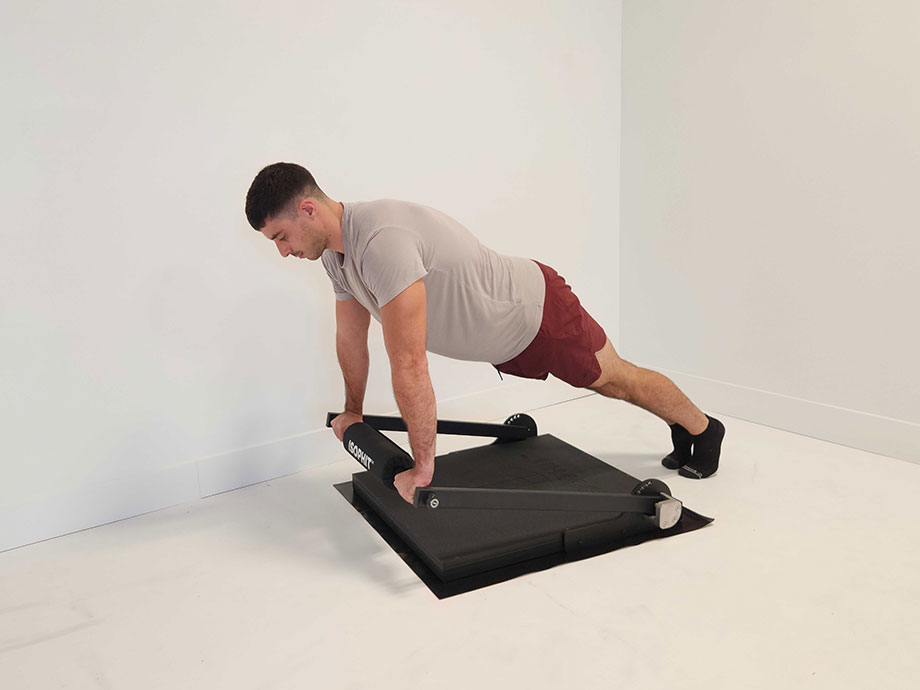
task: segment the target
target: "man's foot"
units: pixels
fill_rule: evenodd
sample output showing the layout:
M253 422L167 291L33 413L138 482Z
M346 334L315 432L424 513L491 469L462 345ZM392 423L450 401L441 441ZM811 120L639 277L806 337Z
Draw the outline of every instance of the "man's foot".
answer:
M681 466L679 470L680 476L696 479L702 479L712 476L718 469L722 441L725 434L725 427L720 421L707 415L709 423L705 431L700 434L691 436L692 442L692 452L690 460Z
M668 469L675 470L691 461L691 453L692 435L682 426L677 423L670 425L672 439L674 450L661 461L662 465Z

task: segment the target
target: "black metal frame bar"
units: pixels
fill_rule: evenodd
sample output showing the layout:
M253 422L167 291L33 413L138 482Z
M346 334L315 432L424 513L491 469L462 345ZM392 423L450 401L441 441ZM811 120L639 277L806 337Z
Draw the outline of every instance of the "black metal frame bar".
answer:
M582 492L539 490L518 490L475 488L429 487L416 489L414 505L436 508L536 510L619 512L642 513L654 516L656 504L664 499L662 494L648 495L636 495L621 493Z
M642 495L617 493L579 492L449 487L429 487L415 489L414 506L432 509L450 508L471 509L542 510L637 513L653 516L660 529L669 529L679 522L682 511L682 502L665 493Z
M497 424L444 420L437 420L437 426L436 433L441 434L459 435L479 437L491 437L502 440L520 440L536 435L532 431L524 427L511 424ZM363 421L378 431L396 431L407 432L408 428L404 420L400 417L368 415L363 415ZM326 426L331 426L331 422L339 413L328 412Z

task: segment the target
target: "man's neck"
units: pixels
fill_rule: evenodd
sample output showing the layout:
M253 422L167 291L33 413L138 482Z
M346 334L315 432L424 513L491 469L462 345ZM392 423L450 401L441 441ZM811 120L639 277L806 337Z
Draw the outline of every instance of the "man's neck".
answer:
M344 205L340 202L334 202L332 209L335 219L333 226L330 230L328 248L340 253L344 255L344 244L342 228L342 222L344 211Z

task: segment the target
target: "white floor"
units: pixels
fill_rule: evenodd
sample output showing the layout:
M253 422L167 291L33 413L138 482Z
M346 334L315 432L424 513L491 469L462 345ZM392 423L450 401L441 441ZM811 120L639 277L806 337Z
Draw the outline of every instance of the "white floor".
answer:
M314 470L35 545L0 554L0 688L17 690L61 688L237 690L437 687L441 690L480 688L830 688L920 688L920 508L920 466L724 417L727 430L720 473L705 482L683 479L658 464L670 447L667 428L653 416L620 402L590 396L532 412L542 432L554 434L636 476L663 478L688 507L717 519L705 529L565 565L449 599L438 600L331 486L357 469L349 458ZM479 442L440 440L439 452Z

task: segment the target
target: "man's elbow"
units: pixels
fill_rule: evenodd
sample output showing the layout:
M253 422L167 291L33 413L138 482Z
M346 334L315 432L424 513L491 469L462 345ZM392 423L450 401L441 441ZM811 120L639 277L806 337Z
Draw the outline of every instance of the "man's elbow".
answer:
M407 353L405 354L398 354L390 358L391 371L394 377L406 377L415 378L421 376L428 376L428 362L426 353Z

